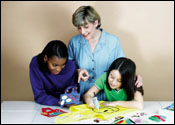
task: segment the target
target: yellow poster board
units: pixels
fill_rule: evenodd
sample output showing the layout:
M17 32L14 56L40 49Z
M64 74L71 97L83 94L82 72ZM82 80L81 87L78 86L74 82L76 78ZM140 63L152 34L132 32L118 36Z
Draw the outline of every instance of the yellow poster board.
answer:
M133 112L139 109L127 108L121 107L119 106L115 107L109 106L111 107L105 107L100 104L104 102L105 101L101 101L99 102L100 106L100 107L99 111L98 109L94 109L88 108L87 104L83 104L74 106L72 106L68 109L72 112L68 113L64 113L59 115L55 118L55 123L59 124L62 123L69 123L78 121L88 119L94 118L98 118L103 120L110 119L117 116L122 115L129 114L127 113Z

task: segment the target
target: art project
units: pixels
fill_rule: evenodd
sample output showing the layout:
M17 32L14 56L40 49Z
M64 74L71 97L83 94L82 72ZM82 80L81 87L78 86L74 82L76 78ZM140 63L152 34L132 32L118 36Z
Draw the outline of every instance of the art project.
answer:
M166 115L174 115L174 103L172 103L172 104L159 109L159 114Z
M110 119L113 117L120 115L123 115L137 110L139 109L135 109L120 107L121 106L113 107L104 107L100 104L104 102L105 101L100 101L99 104L99 109L94 109L88 108L87 104L83 104L75 106L72 106L68 109L72 112L68 113L65 113L60 115L55 118L55 123L59 124L62 123L67 123L74 122L87 119L98 118L103 120Z
M79 104L80 96L80 95L77 91L76 87L74 86L69 86L65 91L65 93L60 95L61 103L60 107L61 106L62 107L67 104ZM69 94L68 91L69 91L71 90L71 91Z
M42 113L40 114L48 117L53 117L59 115L63 113L68 113L63 111L63 110L58 109L54 109L47 107L49 108L42 108Z
M160 123L165 122L166 118L165 116L161 115L154 114L150 113L142 112L137 112L129 114L129 116L127 115L128 116L124 116L127 118L123 120L126 121L127 124L156 124L158 122ZM132 123L129 123L130 122Z

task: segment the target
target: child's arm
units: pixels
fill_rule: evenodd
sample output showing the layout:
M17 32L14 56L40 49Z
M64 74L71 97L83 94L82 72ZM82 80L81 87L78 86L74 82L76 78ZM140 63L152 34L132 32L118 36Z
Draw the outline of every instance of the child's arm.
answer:
M120 106L124 107L131 108L143 109L143 103L144 105L143 98L142 94L138 91L136 91L134 95L134 100L130 101L118 101L108 102L101 104L104 106Z
M85 102L88 106L88 107L95 108L95 106L93 102L93 97L100 91L94 84L83 97L83 98Z

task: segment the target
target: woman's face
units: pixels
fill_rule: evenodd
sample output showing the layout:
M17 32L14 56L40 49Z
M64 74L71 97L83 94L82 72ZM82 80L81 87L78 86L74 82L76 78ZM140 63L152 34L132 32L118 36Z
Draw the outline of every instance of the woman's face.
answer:
M98 21L93 22L95 23L89 23L89 21L86 25L78 27L78 32L87 40L89 40L93 38L94 36L94 34L96 30L97 24L98 26Z
M117 70L112 70L109 75L108 78L108 82L110 86L112 89L116 89L119 90L122 84L121 79L121 75L119 71Z
M47 58L47 56L45 56L45 61L47 61L48 67L48 68L52 74L56 75L60 73L61 71L65 66L65 64L67 60L67 58L59 58L56 56L52 56L51 58Z

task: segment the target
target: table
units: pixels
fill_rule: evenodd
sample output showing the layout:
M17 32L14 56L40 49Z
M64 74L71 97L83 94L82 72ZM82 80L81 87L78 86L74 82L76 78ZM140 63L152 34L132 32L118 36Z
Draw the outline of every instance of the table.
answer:
M61 109L65 111L70 112L68 108L66 107L60 108L62 107L56 106L52 106L42 105L38 104L33 101L3 101L1 104L1 124L54 124L54 121L55 117L51 117L49 118L40 114L41 113L41 109L44 108L49 107L53 109ZM159 109L165 106L169 105L173 103L173 101L145 101L144 104L144 109L140 111L142 111L157 114ZM164 123L167 123L174 124L174 114L170 116L171 115L166 114L164 115L168 117ZM87 121L82 123L92 123L92 121L85 120ZM76 122L75 124L77 124Z

